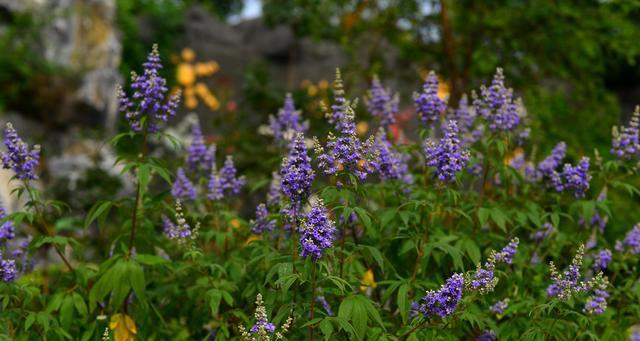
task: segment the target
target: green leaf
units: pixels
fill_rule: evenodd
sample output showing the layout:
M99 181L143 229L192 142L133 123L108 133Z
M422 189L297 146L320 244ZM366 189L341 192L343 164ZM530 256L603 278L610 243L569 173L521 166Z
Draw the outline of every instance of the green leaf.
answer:
M147 164L141 164L139 168L138 169L138 178L140 189L142 192L146 191L148 185L151 177L150 174L150 166Z
M84 228L86 228L94 221L98 218L103 216L107 216L114 202L111 201L97 201L90 210L85 219L84 224Z
M66 329L70 328L73 320L73 316L74 304L72 295L67 295L64 299L60 309L60 321L62 326Z
M502 210L498 208L494 208L491 212L491 217L492 219L500 229L504 232L506 232L506 224L507 218L503 211Z
M130 285L135 293L140 302L144 305L146 304L146 284L145 279L144 272L142 268L139 264L129 261L127 267L128 269L127 274L129 277L129 281Z
M478 217L479 221L482 226L486 225L488 219L491 211L489 209L485 208L479 208L478 211Z
M140 263L144 265L153 266L168 263L168 260L159 256L155 255L143 254L139 254L135 256L135 260Z
M88 315L88 312L86 304L83 298L77 293L75 291L72 295L74 305L77 312L83 317Z
M362 248L368 252L370 256L374 259L380 268L381 271L384 272L384 260L382 255L378 249L372 246L366 245L361 245Z
M398 307L403 323L406 323L407 318L409 311L409 301L408 294L410 287L408 283L404 283L399 287L397 297L397 301Z
M32 326L36 319L36 314L33 312L29 312L25 321L25 331L29 330L31 326Z
M325 340L329 340L331 336L333 333L333 325L329 319L325 319L319 324L319 328L325 336Z

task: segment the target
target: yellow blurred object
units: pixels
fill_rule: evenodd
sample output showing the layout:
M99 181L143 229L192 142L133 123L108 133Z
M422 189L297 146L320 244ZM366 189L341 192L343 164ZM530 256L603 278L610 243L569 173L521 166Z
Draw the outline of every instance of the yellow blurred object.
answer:
M342 163L338 163L338 167L337 168L339 172L343 171L344 169L344 167Z
M114 337L115 341L133 341L137 332L135 322L132 318L125 314L116 314L111 317L109 328L114 331Z
M217 62L213 61L209 61L211 62L201 63L196 63L195 66L195 71L198 76L210 76L217 72L219 70L219 66Z
M318 88L314 85L312 84L307 88L307 92L309 96L316 96L318 92Z
M361 136L365 135L368 132L369 126L368 122L364 121L361 121L357 123L356 130L357 134Z
M190 48L183 48L182 52L181 50L181 55L182 59L186 62L193 62L191 61L195 60L195 52Z
M247 240L245 243L246 246L254 241L263 239L261 235L252 234Z
M241 227L241 224L239 219L238 219L235 218L230 221L230 225L235 228L236 228L236 229Z
M177 77L178 83L184 86L190 86L195 82L196 78L196 73L193 66L190 64L184 63L180 63L177 68Z
M441 99L445 99L449 97L450 93L449 90L449 86L447 82L439 78L438 95Z
M510 165L514 159L520 156L524 153L524 151L521 147L517 147L511 154L506 155L503 161L503 164L506 165Z
M194 95L186 95L185 93L185 106L189 109L194 109L197 107L198 103L197 99L196 98Z
M312 82L310 80L306 79L301 82L301 87L306 88L312 85Z
M374 273L372 269L368 269L364 274L360 284L362 285L360 288L361 291L366 291L368 287L375 288L377 287L377 282L376 284L374 277Z
M328 89L329 85L329 82L327 80L323 79L318 82L318 87L319 89L324 91L324 90Z

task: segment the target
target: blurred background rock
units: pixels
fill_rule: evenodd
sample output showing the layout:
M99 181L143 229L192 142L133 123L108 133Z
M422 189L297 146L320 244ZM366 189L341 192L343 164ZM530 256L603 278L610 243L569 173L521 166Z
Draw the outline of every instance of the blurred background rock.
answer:
M255 132L281 105L286 92L291 92L318 135L324 127L317 101L326 95L336 67L342 67L350 96L361 98L372 76L378 74L385 85L401 93L401 107L408 115L413 111L410 97L430 69L442 76L452 107L462 95L489 81L497 66L504 67L508 83L522 96L532 120L532 138L541 155L562 139L575 149L569 151L574 158L596 147L602 154L609 152L611 126L626 121L640 98L640 1L572 1L334 0L211 0L0 0L0 121L12 120L26 139L44 144L45 180L59 184L53 187L70 196L104 190L103 182L110 181L110 150L104 142L107 135L126 127L117 113L115 84L127 82L131 71L137 70L154 42L159 44L165 67L164 74L171 86L191 93L192 99L183 100L182 117L194 111L210 141L218 143L222 154L238 151L239 168L258 182L279 164L278 152L269 149L269 140ZM113 183L109 191L126 190L126 184ZM175 132L188 134L188 124ZM361 105L359 115L367 116Z

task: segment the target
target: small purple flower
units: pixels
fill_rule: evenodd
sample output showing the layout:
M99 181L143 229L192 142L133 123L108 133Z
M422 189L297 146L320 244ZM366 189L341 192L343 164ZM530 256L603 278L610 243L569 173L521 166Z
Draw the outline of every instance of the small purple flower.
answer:
M0 206L0 244L7 240L11 240L15 238L15 230L13 221L9 220L5 211L4 207Z
M129 122L131 129L135 132L142 132L146 126L148 132L153 133L158 131L158 125L162 122L167 122L169 118L174 117L179 103L180 93L178 92L172 96L167 97L168 88L166 86L166 80L160 76L159 71L162 67L158 50L154 43L152 51L147 55L147 62L143 63L144 70L142 76L132 72L132 80L131 87L133 94L129 98L121 88L117 89L120 110L125 116Z
M476 337L475 341L497 341L498 339L497 335L496 334L493 330L485 330L484 332Z
M246 180L244 176L237 177L237 171L234 164L232 156L228 155L223 166L219 172L214 168L210 177L208 185L209 189L208 198L214 200L219 200L227 196L234 195L238 195L246 183Z
M410 156L394 150L392 145L387 138L385 130L380 129L376 137L373 148L377 154L378 158L374 164L377 172L383 181L390 180L399 180L406 185L410 185L413 184L413 178L409 171L408 163Z
M305 258L310 255L314 261L319 260L325 250L332 247L336 231L334 222L328 217L328 212L321 199L312 206L310 213L308 213L306 222L301 228L300 244L302 248L300 255Z
M454 273L438 291L431 290L427 291L425 295L415 309L421 313L426 317L430 317L434 315L442 317L446 317L454 313L458 304L462 297L464 284L464 278L462 274Z
M215 160L215 145L212 145L209 149L205 144L204 138L202 134L200 126L198 123L194 123L192 127L192 140L191 144L187 149L187 163L192 171L196 171L201 170L206 171L210 171Z
M179 168L177 171L176 178L173 184L171 193L174 198L181 199L187 199L196 200L196 191L192 183L188 178L182 168Z
M634 255L640 254L640 223L638 223L627 233L623 241L616 241L615 249L619 252L624 252L628 250Z
M530 238L535 241L541 241L543 240L555 231L555 227L550 223L549 222L545 222L541 228L537 230L530 234Z
M592 267L594 271L599 272L608 267L608 265L612 260L612 253L610 250L606 249L602 249L596 254Z
M498 315L502 315L507 308L509 304L509 299L507 298L496 302L494 305L490 306L490 310L497 314Z
M520 124L521 119L521 115L518 101L513 99L513 90L505 87L503 72L501 68L497 68L492 83L489 87L482 86L480 97L474 93L474 106L478 114L486 119L492 131L511 131Z
M275 220L268 220L268 212L265 204L262 203L257 206L256 211L256 220L250 220L249 225L252 233L257 234L261 234L267 231L272 232L275 226Z
M270 114L269 119L269 126L276 141L290 140L293 137L298 133L303 133L307 131L309 126L308 122L301 122L301 115L300 111L296 110L293 98L289 92L286 96L283 107L278 112L277 118Z
M320 303L328 316L333 316L334 314L334 313L330 305L324 296L321 295L317 297L317 302Z
M175 207L175 215L176 223L174 224L170 219L163 215L162 217L163 227L165 233L169 239L174 240L178 240L179 242L183 242L192 237L192 229L185 219L181 204L179 200L176 200Z
M588 174L589 166L589 157L583 157L579 163L579 164L574 167L569 164L565 164L562 173L554 172L551 177L552 183L558 193L567 190L573 193L576 198L583 198L587 189L588 190L590 185L591 175Z
M454 181L456 173L464 169L469 159L469 152L461 147L458 137L458 129L456 121L450 121L447 126L445 135L437 144L430 140L424 145L424 152L426 156L427 166L433 167L435 171L435 175L440 181L447 182Z
M640 106L637 106L631 118L628 126L623 126L619 128L615 127L613 129L613 133L611 153L615 155L619 159L627 160L637 158L640 154Z
M0 277L3 282L13 282L17 276L17 270L15 260L11 259L4 259L2 253L0 253Z
M4 169L11 169L19 180L35 180L39 178L36 174L36 169L38 165L40 156L40 145L34 145L32 150L30 150L28 145L18 136L17 132L13 127L11 123L6 123L5 136L4 144L6 148L6 152L0 152L0 161Z
M502 262L508 264L512 264L513 257L515 254L517 250L519 242L519 239L516 237L511 240L501 251L496 254L496 261L498 262Z
M366 106L370 114L374 117L380 120L381 127L387 127L395 123L396 119L395 116L399 109L399 99L397 95L393 96L388 89L384 88L377 76L374 76L371 86L369 90L366 102Z
M422 93L414 93L413 97L416 110L424 124L431 124L439 120L440 116L446 111L446 103L438 97L438 78L432 70L428 75L424 84Z

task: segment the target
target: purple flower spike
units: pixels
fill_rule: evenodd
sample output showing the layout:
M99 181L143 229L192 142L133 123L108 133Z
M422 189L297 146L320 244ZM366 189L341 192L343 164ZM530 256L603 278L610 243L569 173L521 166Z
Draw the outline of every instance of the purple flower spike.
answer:
M6 148L6 152L0 152L0 161L4 169L11 169L19 180L35 180L39 178L36 174L36 169L38 165L40 156L40 145L34 145L32 150L30 150L28 145L18 136L17 132L13 127L11 123L6 123L5 136L4 144Z
M301 115L300 111L296 110L293 98L289 92L286 96L283 107L279 111L277 116L270 115L269 120L269 126L276 141L290 140L298 133L303 133L307 131L309 126L308 122L301 122Z
M481 93L479 97L474 94L474 106L478 114L486 119L490 129L495 132L501 131L505 132L514 130L520 123L521 119L521 115L518 101L513 98L513 90L505 87L504 81L504 77L502 69L498 68L491 84L488 88L484 86L481 89Z
M215 160L215 145L213 145L208 149L205 143L199 123L194 123L192 127L192 142L187 151L187 163L192 171L196 171L201 170L206 171L210 171Z
M173 184L171 193L174 198L179 199L185 199L196 200L196 191L192 183L188 178L182 168L179 168L177 172L176 178Z
M410 185L413 184L413 178L409 171L408 163L410 156L399 152L394 149L391 143L387 138L386 132L381 128L376 136L376 137L373 147L378 156L378 158L374 165L378 174L383 181L390 180L399 180L406 185Z
M629 122L629 126L615 127L613 129L613 133L611 153L615 155L619 159L627 160L637 158L640 156L640 106L637 106Z
M275 220L268 220L268 212L265 204L262 203L257 206L256 211L256 219L250 221L249 225L252 233L257 234L261 234L265 232L272 232L275 226Z
M301 252L301 256L305 258L310 255L314 261L319 260L325 250L332 247L336 231L334 222L328 217L328 212L321 199L313 205L311 210L308 214L306 224L303 225L301 229L300 243L302 248Z
M590 185L591 175L588 174L589 166L589 157L583 157L579 163L579 164L574 167L569 164L565 164L563 171L560 173L554 172L551 177L552 184L558 192L561 192L567 190L573 193L576 198L583 198L587 189L588 190Z
M148 132L152 133L157 132L161 122L166 122L175 115L179 102L180 96L179 92L169 97L167 96L168 90L166 86L166 80L160 76L159 71L162 67L158 50L154 43L152 51L147 55L147 60L143 65L144 70L142 76L132 72L132 79L131 88L133 92L132 97L128 97L121 87L117 89L120 111L125 115L133 132L141 132L146 128Z
M7 219L7 215L4 207L0 207L0 244L8 240L11 240L15 238L15 229L13 221Z
M640 254L640 223L638 223L627 233L623 241L617 241L615 247L616 251L621 252L630 251L634 255Z
M490 310L497 314L497 315L501 315L505 313L504 312L508 307L509 303L509 299L507 297L506 299L498 301L494 304L495 305L490 306Z
M606 249L602 249L596 254L592 267L596 272L599 272L608 267L608 265L612 260L612 253L610 250Z
M427 166L433 167L435 171L435 175L440 181L447 182L454 181L456 173L464 169L469 159L469 152L461 147L458 137L458 127L456 121L450 121L447 126L445 137L437 144L430 140L425 144L424 149L427 161Z
M300 204L309 197L315 174L311 167L311 160L308 155L304 137L302 133L298 133L289 145L289 153L287 157L283 159L282 166L280 171L281 181L281 189L283 194L290 199L291 203L296 206Z
M454 313L460 300L461 300L464 286L464 278L462 274L456 274L458 273L452 275L438 291L431 290L427 291L425 295L415 309L426 317L430 317L434 315L445 317Z
M424 84L422 94L414 93L413 100L414 98L414 106L422 121L427 124L431 124L439 120L440 116L446 111L446 103L438 97L438 79L435 73L432 70L428 75Z
M366 103L367 108L370 114L379 120L382 127L387 127L395 123L396 119L395 116L399 109L399 99L397 95L393 96L388 89L385 89L377 76L374 76L371 86L368 92Z

